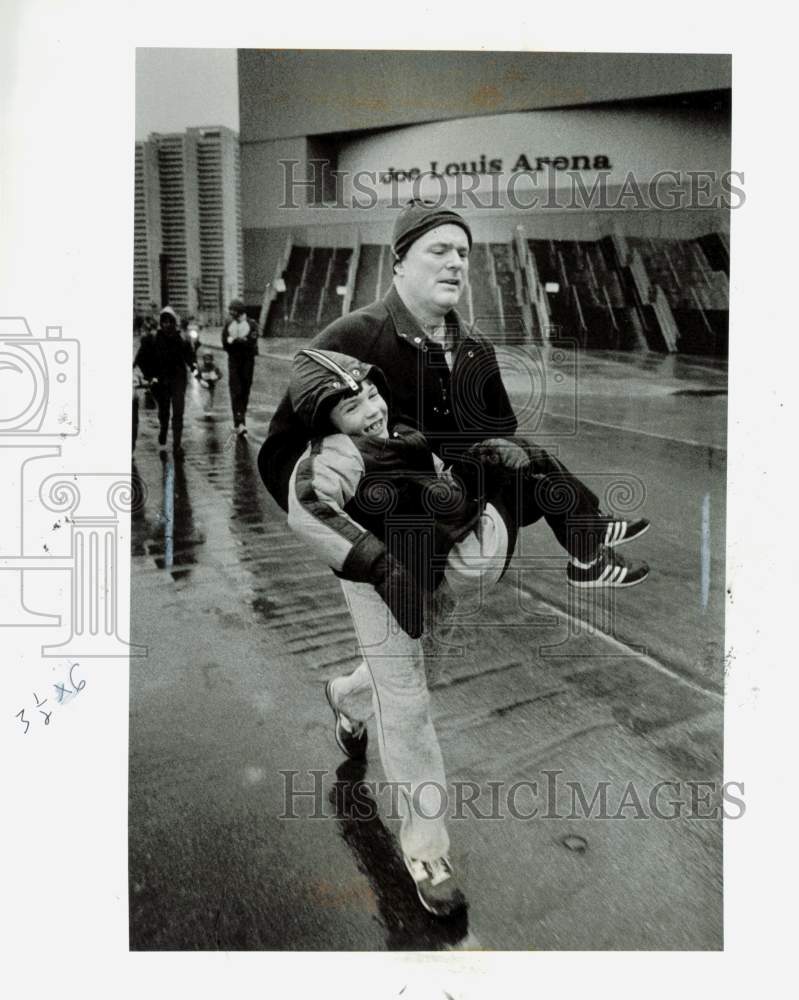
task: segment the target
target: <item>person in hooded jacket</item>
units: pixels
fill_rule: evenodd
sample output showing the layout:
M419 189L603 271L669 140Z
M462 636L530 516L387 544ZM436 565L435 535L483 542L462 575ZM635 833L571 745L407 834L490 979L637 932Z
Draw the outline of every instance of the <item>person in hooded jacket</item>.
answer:
M172 308L168 306L161 310L159 317L159 328L155 334L147 334L142 337L134 362L148 382L158 407L159 429L158 443L162 451L166 448L171 412L173 451L178 456L183 455L182 438L185 396L189 373L193 366L193 352L191 346L181 335L178 316Z
M246 316L246 307L240 299L234 299L229 306L229 317L222 330L222 345L228 357L228 379L234 427L237 434L243 435L247 434L246 415L254 371L254 360L258 353L258 324Z
M380 369L338 352L304 349L294 358L289 393L295 413L312 438L292 473L288 494L288 524L338 575L359 641L363 661L353 673L328 681L326 695L336 720L336 740L350 758L363 758L367 747L366 721L375 716L383 771L398 793L401 850L423 906L436 916L450 916L466 905L449 857L449 838L439 797L447 794L443 760L431 716L421 636L429 627L434 594L443 581L457 595L497 582L507 565L508 533L501 511L503 468L495 463L495 481L488 487L500 506L477 499L460 478L451 474L420 432L390 417L388 387ZM496 443L488 440L472 450L482 458Z

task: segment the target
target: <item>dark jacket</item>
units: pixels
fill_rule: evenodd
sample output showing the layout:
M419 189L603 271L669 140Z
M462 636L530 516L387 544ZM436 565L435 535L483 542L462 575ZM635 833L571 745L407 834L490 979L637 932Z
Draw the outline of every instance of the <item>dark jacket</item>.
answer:
M259 329L257 323L253 320L245 317L249 326L249 332L245 340L230 340L229 329L232 322L231 318L224 324L221 337L223 349L228 353L229 359L250 358L258 356L258 343Z
M514 435L517 423L498 369L493 345L474 328L469 328L453 310L445 319L457 336L451 373L441 348L429 341L393 287L382 300L335 320L311 342L313 347L334 350L381 367L390 385L392 415L398 422L423 432L431 448L448 464L457 459L471 444L489 437ZM309 433L295 414L286 393L274 414L267 437L259 453L259 470L268 489L283 509L287 510L289 480L296 463L308 443Z
M142 338L133 365L139 368L146 380L157 378L161 383L168 384L186 383L188 371L193 365L193 351L191 345L177 331L169 334L160 329L154 334L145 334Z

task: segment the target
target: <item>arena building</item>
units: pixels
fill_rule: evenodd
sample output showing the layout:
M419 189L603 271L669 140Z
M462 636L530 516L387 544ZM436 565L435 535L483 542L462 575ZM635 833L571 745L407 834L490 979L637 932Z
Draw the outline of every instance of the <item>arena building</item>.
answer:
M468 219L475 238L469 286L460 310L499 342L569 337L586 348L724 355L727 350L729 278L729 211L743 202L742 177L730 171L731 60L725 55L243 50L238 51L245 301L268 335L309 336L341 314L377 299L391 282L390 232L398 206L417 195L457 208Z

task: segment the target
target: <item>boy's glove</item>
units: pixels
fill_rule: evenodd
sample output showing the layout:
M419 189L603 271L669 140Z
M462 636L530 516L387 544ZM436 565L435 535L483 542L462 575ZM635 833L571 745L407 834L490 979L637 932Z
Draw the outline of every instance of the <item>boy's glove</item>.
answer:
M375 588L403 630L412 638L419 638L423 631L423 594L417 583L400 562L388 553L378 558L374 564Z

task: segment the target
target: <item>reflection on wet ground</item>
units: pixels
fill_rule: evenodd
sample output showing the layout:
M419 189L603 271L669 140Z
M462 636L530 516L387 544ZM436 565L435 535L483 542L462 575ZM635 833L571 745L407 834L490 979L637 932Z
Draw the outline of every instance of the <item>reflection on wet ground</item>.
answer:
M195 526L184 462L164 454L160 456L161 473L158 491L146 487L135 461L132 465L132 478L145 498L144 504L132 514L132 555L150 555L158 569L167 570L175 581L190 576L192 566L196 564L196 548L206 542L203 533Z
M337 768L335 781L329 794L340 836L351 852L359 869L366 877L373 892L378 916L385 930L385 942L388 950L438 950L455 948L468 937L468 913L464 912L447 921L438 920L427 913L420 905L394 838L379 818L377 804L364 783L367 768L365 762L347 761Z

